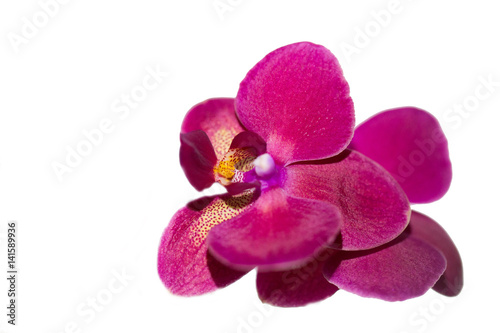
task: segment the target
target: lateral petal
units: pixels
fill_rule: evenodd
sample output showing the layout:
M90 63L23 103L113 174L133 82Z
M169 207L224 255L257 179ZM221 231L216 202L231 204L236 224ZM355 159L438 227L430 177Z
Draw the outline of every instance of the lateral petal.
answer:
M340 233L340 238L332 245L343 250L362 250L376 247L386 243L397 237L406 227L409 221L410 207L406 196L398 184L388 172L368 158L357 152L347 150L333 158L319 161L293 164L286 168L286 177L284 188L288 194L295 197L306 198L328 202L339 208L342 216L342 223Z
M248 270L236 270L221 263L209 253L206 240L208 233L214 226L238 215L250 207L255 199L255 193L245 193L238 196L232 196L226 195L202 198L192 202L177 212L164 232L160 243L158 255L158 273L165 286L174 294L186 296L200 295L223 287L235 281L245 274Z

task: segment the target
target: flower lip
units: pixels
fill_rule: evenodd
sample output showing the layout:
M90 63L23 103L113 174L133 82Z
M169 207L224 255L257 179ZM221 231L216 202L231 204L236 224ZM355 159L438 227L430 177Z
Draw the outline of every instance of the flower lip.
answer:
M214 166L213 171L215 176L215 180L220 182L223 185L228 185L234 182L243 182L243 174L253 169L253 165L252 163L256 157L255 151L251 148L236 148L234 149L230 149L222 159Z
M266 143L260 136L253 132L247 131L243 131L234 137L228 151L224 155L213 168L213 172L216 180L226 187L230 193L237 193L241 190L250 187L259 186L261 180L267 180L275 174L276 167L273 159L270 155L266 153ZM240 186L244 183L248 184L248 186ZM238 184L237 187L232 185ZM257 164L253 163L257 160ZM232 187L230 191L228 187Z
M231 163L226 163L222 161L214 168L215 180L225 186L229 193L236 194L249 188L258 187L262 189L280 187L285 179L286 167L275 164L273 157L269 153L265 153L255 158L251 155L248 155L246 160L238 161ZM231 156L241 155L246 150L235 149L236 153Z

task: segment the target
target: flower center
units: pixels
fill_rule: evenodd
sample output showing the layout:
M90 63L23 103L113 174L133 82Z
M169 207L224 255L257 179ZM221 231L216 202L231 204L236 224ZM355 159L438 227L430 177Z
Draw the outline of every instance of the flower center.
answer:
M252 162L256 159L256 157L252 149L242 148L238 148L234 149L230 149L223 158L217 165L214 169L215 180L220 182L223 185L228 185L235 181L237 182L241 182L241 179L235 179L235 175L239 178L237 175L240 175L245 172L252 170L254 166Z
M266 153L265 153L256 158L253 162L253 164L255 167L255 171L258 176L263 178L267 178L274 174L276 167L274 160L270 154Z
M263 186L267 186L272 183L274 184L273 178L276 173L277 167L271 155L267 153L256 156L256 151L252 148L234 148L229 150L213 169L216 181L225 186L226 186L236 183L253 183L257 181Z

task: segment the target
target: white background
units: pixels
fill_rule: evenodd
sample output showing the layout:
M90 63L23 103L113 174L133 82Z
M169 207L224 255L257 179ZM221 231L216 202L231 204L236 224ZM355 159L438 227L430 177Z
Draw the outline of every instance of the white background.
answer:
M6 324L6 280L0 284L0 332L395 332L493 331L498 329L498 198L498 163L500 87L500 21L493 1L400 1L398 9L382 27L372 15L390 7L390 1L307 1L221 0L232 9L219 16L211 0L183 1L124 1L70 0L44 23L39 2L34 0L2 1L0 10L0 195L2 242L0 253L4 253L6 223L12 220L18 221L19 268L18 327ZM185 112L193 105L210 97L234 96L246 72L267 53L283 45L304 40L322 44L337 55L351 88L358 123L379 111L397 106L414 105L430 111L439 119L448 138L454 173L452 185L446 196L436 203L415 207L444 225L461 252L465 270L465 288L460 296L447 300L432 291L417 299L395 303L366 299L341 291L324 302L297 309L260 308L254 285L254 271L224 290L197 298L182 298L171 295L161 284L155 268L158 242L173 213L189 201L202 195L191 189L178 163L178 132ZM74 149L85 138L81 131L94 129L107 117L115 126L79 165L58 179L52 167L54 162L65 163L68 146ZM168 76L125 118L113 112L113 103L142 83L147 67L168 72ZM104 300L116 273L125 272L130 278L107 302L93 317L86 302L98 296ZM33 23L33 15L45 25L16 48L11 41L14 35L22 36L25 19ZM475 98L476 89L487 91L480 78L497 82L487 97ZM365 28L373 30L365 46L356 37ZM453 112L453 106L471 102L463 116ZM341 48L348 43L358 51L349 57ZM0 258L5 273L6 254ZM87 309L85 317L77 309Z

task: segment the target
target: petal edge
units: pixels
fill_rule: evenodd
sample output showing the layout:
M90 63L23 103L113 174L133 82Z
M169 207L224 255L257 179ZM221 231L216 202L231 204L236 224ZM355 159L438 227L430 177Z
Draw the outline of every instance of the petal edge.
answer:
M353 293L363 297L376 298L388 301L401 301L423 295L435 284L445 269L446 265L446 260L442 254L432 246L405 232L395 240L381 247L369 250L352 252L340 251L329 260L325 266L325 277L339 288Z

